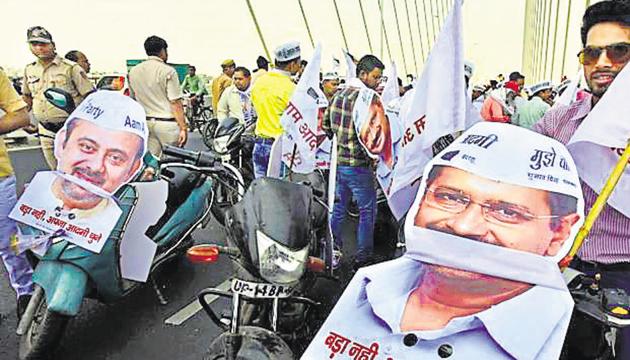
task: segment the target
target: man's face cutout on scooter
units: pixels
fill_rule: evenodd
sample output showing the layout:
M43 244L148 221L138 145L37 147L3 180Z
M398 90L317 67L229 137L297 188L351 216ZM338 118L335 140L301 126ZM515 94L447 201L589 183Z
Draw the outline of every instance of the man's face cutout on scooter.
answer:
M140 169L145 152L148 135L144 109L137 102L121 94L108 91L100 91L90 95L72 112L64 126L56 135L54 149L59 164L55 172L37 172L10 215L14 220L50 233L62 231L64 238L91 251L99 252L118 220L122 212L113 195L119 188L134 178Z
M58 186L57 192L67 203L73 203L78 207L85 207L98 200L95 196L110 195L134 177L141 167L148 137L148 131L142 107L132 100L113 92L98 92L87 97L69 117L63 128L57 134L55 140L55 155L58 161L57 171L65 175L62 186Z

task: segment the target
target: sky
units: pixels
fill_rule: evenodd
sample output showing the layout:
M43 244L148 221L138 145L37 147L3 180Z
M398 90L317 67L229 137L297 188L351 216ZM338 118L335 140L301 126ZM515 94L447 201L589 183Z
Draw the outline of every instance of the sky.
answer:
M220 63L227 58L233 58L238 65L254 68L256 57L264 53L245 0L183 0L175 1L151 0L3 0L3 13L15 16L5 16L0 25L3 48L0 65L10 71L19 71L34 59L26 43L26 28L35 25L45 26L53 36L60 54L75 49L83 51L89 58L93 70L105 72L125 71L125 59L144 59L143 42L148 35L158 35L169 43L169 62L194 64L200 73L215 75L220 72ZM499 73L508 74L512 71L522 69L522 58L525 0L466 0L463 9L465 56L474 63L476 68L473 83L485 82ZM433 38L431 19L428 15L429 33L425 32L423 2L428 14L432 5L436 14L438 5L450 3L450 0L383 0L384 19L392 57L401 75L408 73L419 74L422 70L422 50L426 54L429 50L428 38ZM313 51L297 0L250 0L270 51L286 41L297 40L302 44L303 58L309 58ZM333 0L301 0L316 44L320 41L323 47L322 71L331 70L333 55L341 59L341 50L344 46ZM370 52L358 0L336 0L350 52L359 57ZM389 64L390 58L382 37L378 0L362 0L373 53ZM400 41L393 7L395 3L403 42ZM415 3L418 7L420 30L416 18ZM411 25L410 37L407 14Z

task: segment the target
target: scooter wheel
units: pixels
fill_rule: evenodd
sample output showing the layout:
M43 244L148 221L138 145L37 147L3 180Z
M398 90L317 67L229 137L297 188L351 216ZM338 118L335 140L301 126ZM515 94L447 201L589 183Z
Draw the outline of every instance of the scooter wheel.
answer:
M33 319L27 331L20 339L19 352L19 359L24 360L45 359L51 356L57 349L61 340L69 319L69 317L49 310L47 306L45 295L40 300L33 317Z

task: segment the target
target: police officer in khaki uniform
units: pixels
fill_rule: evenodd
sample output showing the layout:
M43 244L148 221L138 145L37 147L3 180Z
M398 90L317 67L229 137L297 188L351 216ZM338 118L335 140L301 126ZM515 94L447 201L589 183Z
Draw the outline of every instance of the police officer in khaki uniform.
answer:
M187 140L188 130L184 115L182 101L183 94L181 90L176 70L165 63L168 59L167 44L165 40L156 36L151 36L145 40L144 46L148 59L132 68L128 75L132 97L142 105L146 113L149 132L149 151L155 156L160 157L162 153L162 145L169 145L184 146Z
M38 122L38 131L40 135L40 142L45 159L51 169L56 169L57 162L53 152L53 139L56 131L66 119L68 114L48 103L44 95L46 89L54 87L62 89L70 93L77 105L81 102L86 95L94 89L83 68L76 63L61 57L56 54L55 44L50 33L42 27L37 26L27 29L27 39L31 51L38 60L26 66L22 91L24 99L32 110L35 118Z

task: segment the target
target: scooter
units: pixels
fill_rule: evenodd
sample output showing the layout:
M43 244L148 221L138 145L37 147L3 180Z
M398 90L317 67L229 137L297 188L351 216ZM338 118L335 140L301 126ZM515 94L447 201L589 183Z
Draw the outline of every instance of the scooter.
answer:
M105 303L115 302L145 284L122 278L119 265L121 240L129 221L136 213L136 188L132 182L120 188L115 195L122 210L122 214L100 253L96 254L60 238L55 240L42 257L29 252L29 256L33 259L35 291L18 326L17 334L21 336L19 351L19 359L37 359L49 357L59 345L68 321L78 314L84 298L89 297ZM198 168L216 162L216 158L184 151L178 148L165 148L164 153L171 157L159 162L158 176L168 181L168 195L165 212L156 224L149 228L146 235L157 243L157 251L152 262L149 279L160 302L166 304L166 300L156 283L154 275L161 266L183 255L193 243L191 234L198 226L207 224L213 199L213 180ZM52 104L70 113L73 109L70 95L62 90L47 89L47 97ZM145 159L145 166L148 160L157 166L155 158L149 155ZM20 226L25 229L38 233L36 229Z
M303 351L317 328L320 303L312 299L310 292L317 277L329 277L327 272L332 271L331 258L325 255L327 248L332 248L328 234L324 178L316 173L305 176L294 175L292 182L273 178L261 178L254 180L241 201L226 211L225 222L228 238L228 246L198 245L189 250L188 257L193 262L214 262L220 254L228 255L235 270L230 291L213 288L203 289L198 296L200 303L212 321L225 331L213 341L204 359L292 359ZM231 316L225 317L215 314L205 298L212 295L233 299Z

